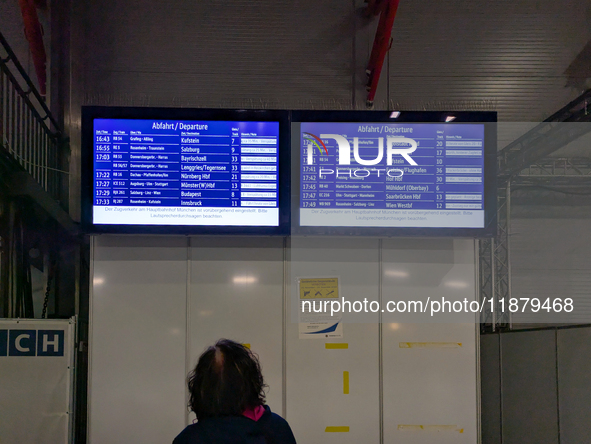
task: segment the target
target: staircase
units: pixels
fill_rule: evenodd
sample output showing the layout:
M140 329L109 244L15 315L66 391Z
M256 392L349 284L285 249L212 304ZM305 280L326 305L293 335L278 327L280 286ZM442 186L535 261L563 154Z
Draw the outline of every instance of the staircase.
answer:
M35 87L2 34L0 32L0 184L14 191L25 187L42 189L46 194L42 199L50 198L66 212L68 211L68 192L69 180L68 165L69 145L61 127L53 117L44 100ZM31 186L30 179L38 186ZM29 191L39 193L38 189Z
M19 62L4 36L0 32L0 318L26 318L68 315L74 314L69 308L64 312L59 308L75 299L75 286L73 270L76 266L74 252L79 245L79 230L68 214L69 192L69 143L60 125L52 115L44 100ZM42 291L44 298L42 307L35 308L35 295L39 296L39 288L33 289L34 274L39 278L41 272L44 280Z

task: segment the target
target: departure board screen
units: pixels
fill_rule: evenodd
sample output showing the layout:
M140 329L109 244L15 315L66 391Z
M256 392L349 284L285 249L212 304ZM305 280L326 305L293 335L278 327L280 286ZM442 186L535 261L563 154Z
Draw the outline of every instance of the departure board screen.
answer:
M96 225L159 225L256 226L277 227L279 223L279 122L267 121L216 121L133 119L108 119L94 118L93 123L93 190L92 223Z
M299 225L305 227L375 227L481 229L485 227L484 186L485 143L484 124L473 123L390 123L304 122L299 124L300 186Z

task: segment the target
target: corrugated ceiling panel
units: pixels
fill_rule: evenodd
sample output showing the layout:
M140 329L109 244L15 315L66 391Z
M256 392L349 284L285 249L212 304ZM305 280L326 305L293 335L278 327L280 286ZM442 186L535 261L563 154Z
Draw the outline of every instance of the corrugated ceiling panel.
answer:
M587 0L534 0L483 2L464 0L424 0L419 2L401 2L393 33L393 45L390 54L390 100L404 108L434 108L434 101L447 102L454 108L470 107L476 100L491 101L499 112L499 121L525 121L542 120L578 95L577 91L566 88L563 72L591 37L591 2Z
M89 58L86 62L86 103L141 101L143 96L148 104L218 106L222 103L254 101L254 107L268 101L295 106L297 102L334 100L340 104L350 104L352 87L353 10L351 2L275 1L268 0L255 2L245 0L204 2L178 1L173 2L105 0L88 5L87 53Z
M88 1L86 19L85 103L107 103L186 106L228 106L234 105L348 108L352 103L356 68L368 62L354 56L356 41L360 46L371 28L355 21L354 5L360 6L361 1L297 0L252 2L248 0L197 2L182 0L167 2L128 0ZM383 71L392 107L403 109L497 109L502 121L529 121L542 120L578 94L565 86L564 71L591 36L591 0L500 0L493 2L466 0L402 1L392 34L394 41L389 58L389 68ZM376 105L381 108L382 97L376 97Z

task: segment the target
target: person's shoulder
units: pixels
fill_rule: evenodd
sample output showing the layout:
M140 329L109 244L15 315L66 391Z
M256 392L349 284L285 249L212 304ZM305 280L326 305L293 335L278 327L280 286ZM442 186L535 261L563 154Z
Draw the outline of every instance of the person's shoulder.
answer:
M276 424L279 424L284 425L289 427L288 422L281 416L273 412L268 412L270 413L270 417L269 420Z
M296 444L295 438L291 429L288 423L284 418L277 414L271 411L269 407L265 406L266 413L265 414L266 418L267 426L272 432L280 441L279 442L287 444Z
M197 432L198 424L192 424L188 426L173 440L173 444L186 444L194 442Z

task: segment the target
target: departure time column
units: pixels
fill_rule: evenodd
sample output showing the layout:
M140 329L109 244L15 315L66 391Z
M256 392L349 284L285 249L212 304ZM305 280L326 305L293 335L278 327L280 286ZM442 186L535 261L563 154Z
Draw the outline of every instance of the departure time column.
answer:
M107 206L111 204L113 159L112 158L112 131L108 129L100 129L96 128L97 124L95 124L94 144L95 144L94 154L95 158L94 197L94 206Z
M318 179L320 165L318 165L319 156L314 156L308 157L307 152L314 149L311 142L307 141L304 146L307 147L301 153L301 195L301 208L316 208L318 203L318 184L319 186ZM307 164L311 159L312 165Z

